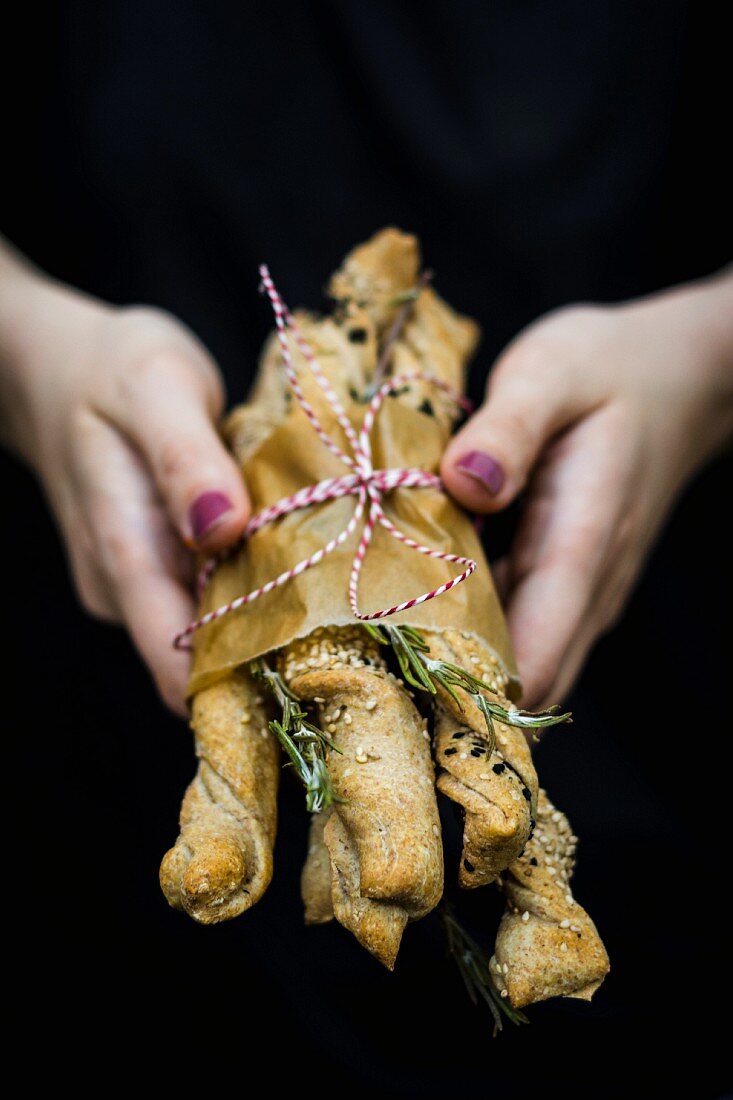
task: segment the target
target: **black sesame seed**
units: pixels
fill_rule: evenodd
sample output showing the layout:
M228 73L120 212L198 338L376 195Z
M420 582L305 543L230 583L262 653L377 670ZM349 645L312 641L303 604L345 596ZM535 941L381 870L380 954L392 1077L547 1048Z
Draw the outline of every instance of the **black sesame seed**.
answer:
M471 748L471 756L479 759L485 750L476 748Z
M348 336L349 341L356 344L364 344L367 340L368 334L365 328L355 328L349 331Z
M499 763L492 766L492 769L496 775L501 774L505 771L506 766L502 763Z
M444 755L451 755L455 754L458 750L455 748L448 748L444 751Z
M523 848L520 852L518 858L522 858L524 856L525 852L525 848Z
M538 861L536 857L532 857L529 862L534 866L538 866Z
M522 789L522 793L526 800L529 801L531 800L531 793L529 789L525 787Z
M473 873L475 869L473 864L467 859L463 859L463 865L465 869L468 873Z
M429 398L426 397L422 402L417 411L424 413L429 416L435 416L434 409L432 403Z
M466 730L459 730L452 735L452 739L459 739L463 738L466 734Z

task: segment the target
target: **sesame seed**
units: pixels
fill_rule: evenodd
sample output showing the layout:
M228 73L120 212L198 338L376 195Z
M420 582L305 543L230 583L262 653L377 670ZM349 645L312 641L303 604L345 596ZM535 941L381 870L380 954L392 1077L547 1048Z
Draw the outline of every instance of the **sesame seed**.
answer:
M337 728L335 724L331 723L327 725L327 732L331 733L335 733Z
M509 970L508 964L504 963L502 967L502 970L505 975L508 974Z
M489 773L485 772L481 772L478 777L482 780L489 780L491 777Z
M567 919L563 919L560 923L560 928L568 928L570 925L570 921L566 918Z
M471 655L470 658L470 662L475 665L477 665L481 662L479 657L475 655Z
M527 922L529 921L529 912L525 910L522 915L522 921L526 923Z
M356 761L363 764L368 762L368 757L366 753L357 753L356 757Z
M365 703L365 708L367 711L371 711L375 709L377 705L377 701L374 699L370 699Z
M344 721L346 725L351 725L352 723L352 718L350 714L346 713L344 716Z
M508 996L508 990L503 988L500 992L501 999L502 998L507 998Z
M468 755L469 754L465 752L461 752L458 758L462 760L467 759Z
M567 943L563 942L560 947L560 951L565 954L568 950L568 946Z
M565 897L566 902L570 905L574 905L575 903L573 898L571 894L567 893Z
M432 831L434 836L436 836L436 837L440 835L440 830L437 824L433 824L432 827Z

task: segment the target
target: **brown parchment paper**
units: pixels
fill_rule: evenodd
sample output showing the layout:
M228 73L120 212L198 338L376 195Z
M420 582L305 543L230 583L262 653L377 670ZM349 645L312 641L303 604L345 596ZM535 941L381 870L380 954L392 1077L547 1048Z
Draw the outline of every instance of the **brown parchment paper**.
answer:
M194 658L189 691L194 694L239 665L326 625L345 625L354 622L347 595L349 574L359 536L358 532L316 566L246 606L199 630L194 637ZM429 489L397 489L383 499L387 516L408 536L431 547L473 558L480 564L474 574L452 591L386 621L435 630L458 628L479 636L501 661L511 680L515 697L519 689L516 667L503 615L484 554L469 518L441 491ZM345 527L354 509L356 498L348 497L292 513L256 533L234 556L220 565L209 584L200 609L202 614L266 583L321 547ZM293 400L287 416L241 465L255 511L322 479L347 473L346 467L328 451L313 430L298 404ZM398 543L378 524L362 570L358 601L362 611L381 609L440 586L463 568L459 565L429 558ZM385 400L372 433L373 467L416 466L437 473L450 430L399 396ZM343 433L314 383L301 374L306 393L318 410L322 423L331 436L345 447ZM348 391L339 393L354 426L360 425L365 406L349 397Z

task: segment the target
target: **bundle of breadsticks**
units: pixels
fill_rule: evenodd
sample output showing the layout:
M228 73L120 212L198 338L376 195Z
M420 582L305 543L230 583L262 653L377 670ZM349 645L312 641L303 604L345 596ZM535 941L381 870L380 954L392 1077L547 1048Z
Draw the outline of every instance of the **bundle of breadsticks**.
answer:
M229 416L224 436L239 462L259 518L241 546L206 571L200 619L189 631L194 650L191 693L198 771L183 800L179 838L161 863L160 882L169 903L206 925L239 915L258 901L271 881L281 755L303 782L312 819L301 885L306 920L315 924L335 919L386 967L393 968L405 927L437 907L445 890L438 792L461 808L465 824L457 884L465 890L494 884L507 898L492 957L470 958L475 984L508 1013L555 995L589 999L608 971L608 959L594 924L569 891L576 840L565 817L540 788L527 739L535 728L565 719L559 714L530 715L515 705L519 687L504 620L474 527L433 480L383 482L379 498L387 522L377 522L358 571L358 603L366 612L400 606L417 593L438 593L435 597L369 622L354 615L354 557L370 494L358 523L340 539L355 510L365 464L344 459L364 426L375 393L384 395L369 427L372 470L434 473L459 413L467 365L478 338L477 326L445 305L422 275L416 238L388 228L350 253L328 287L335 306L327 317L276 310L282 331L268 340L251 398ZM310 493L307 504L282 510L279 502L348 473L355 484L343 495ZM477 569L454 587L450 582L465 561L476 561ZM297 375L299 392L294 392L286 360ZM313 429L315 419L334 446ZM315 557L306 569L292 566Z

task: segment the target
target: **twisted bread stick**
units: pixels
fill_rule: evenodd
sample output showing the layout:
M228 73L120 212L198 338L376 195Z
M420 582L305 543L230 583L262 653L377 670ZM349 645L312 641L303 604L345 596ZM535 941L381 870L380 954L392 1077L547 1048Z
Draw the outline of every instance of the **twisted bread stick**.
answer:
M280 659L281 673L297 696L312 700L318 705L320 722L339 751L329 751L327 762L336 794L342 801L335 805L322 833L331 862L331 897L335 917L388 968L393 968L405 923L422 917L439 902L443 886L442 848L432 765L425 726L402 684L386 672L375 644L361 626L342 628L325 628L285 648ZM314 895L322 896L322 878L318 878L318 865L311 860L305 875L307 913L315 911ZM317 836L312 859L318 856Z
M507 898L507 908L500 924L490 971L495 986L518 1008L556 996L590 1000L609 970L608 956L593 921L571 895L569 883L574 866L575 839L567 818L553 806L545 792L540 790L536 830L525 851L503 874L503 883Z
M272 876L272 848L276 825L276 796L279 773L279 748L267 725L267 717L257 687L245 670L240 670L194 697L192 719L199 762L197 774L186 792L181 809L179 838L163 859L160 870L160 884L171 906L185 911L200 923L210 924L239 915L254 904L265 890Z
M334 916L331 894L331 873L329 853L324 840L324 830L330 816L330 810L312 814L309 833L308 852L301 876L301 895L304 906L306 924L315 924L326 923L332 920Z
M487 749L487 729L484 717L471 695L457 689L463 709L440 687L435 722L435 755L439 770L437 787L465 810L463 850L459 874L460 885L466 889L492 882L521 852L530 835L537 803L537 778L525 737L521 729L496 722L496 748L489 759ZM509 706L502 694L506 681L495 658L477 639L456 630L441 633L425 632L431 657L448 661L471 672L497 688L495 692L485 692L487 697Z

